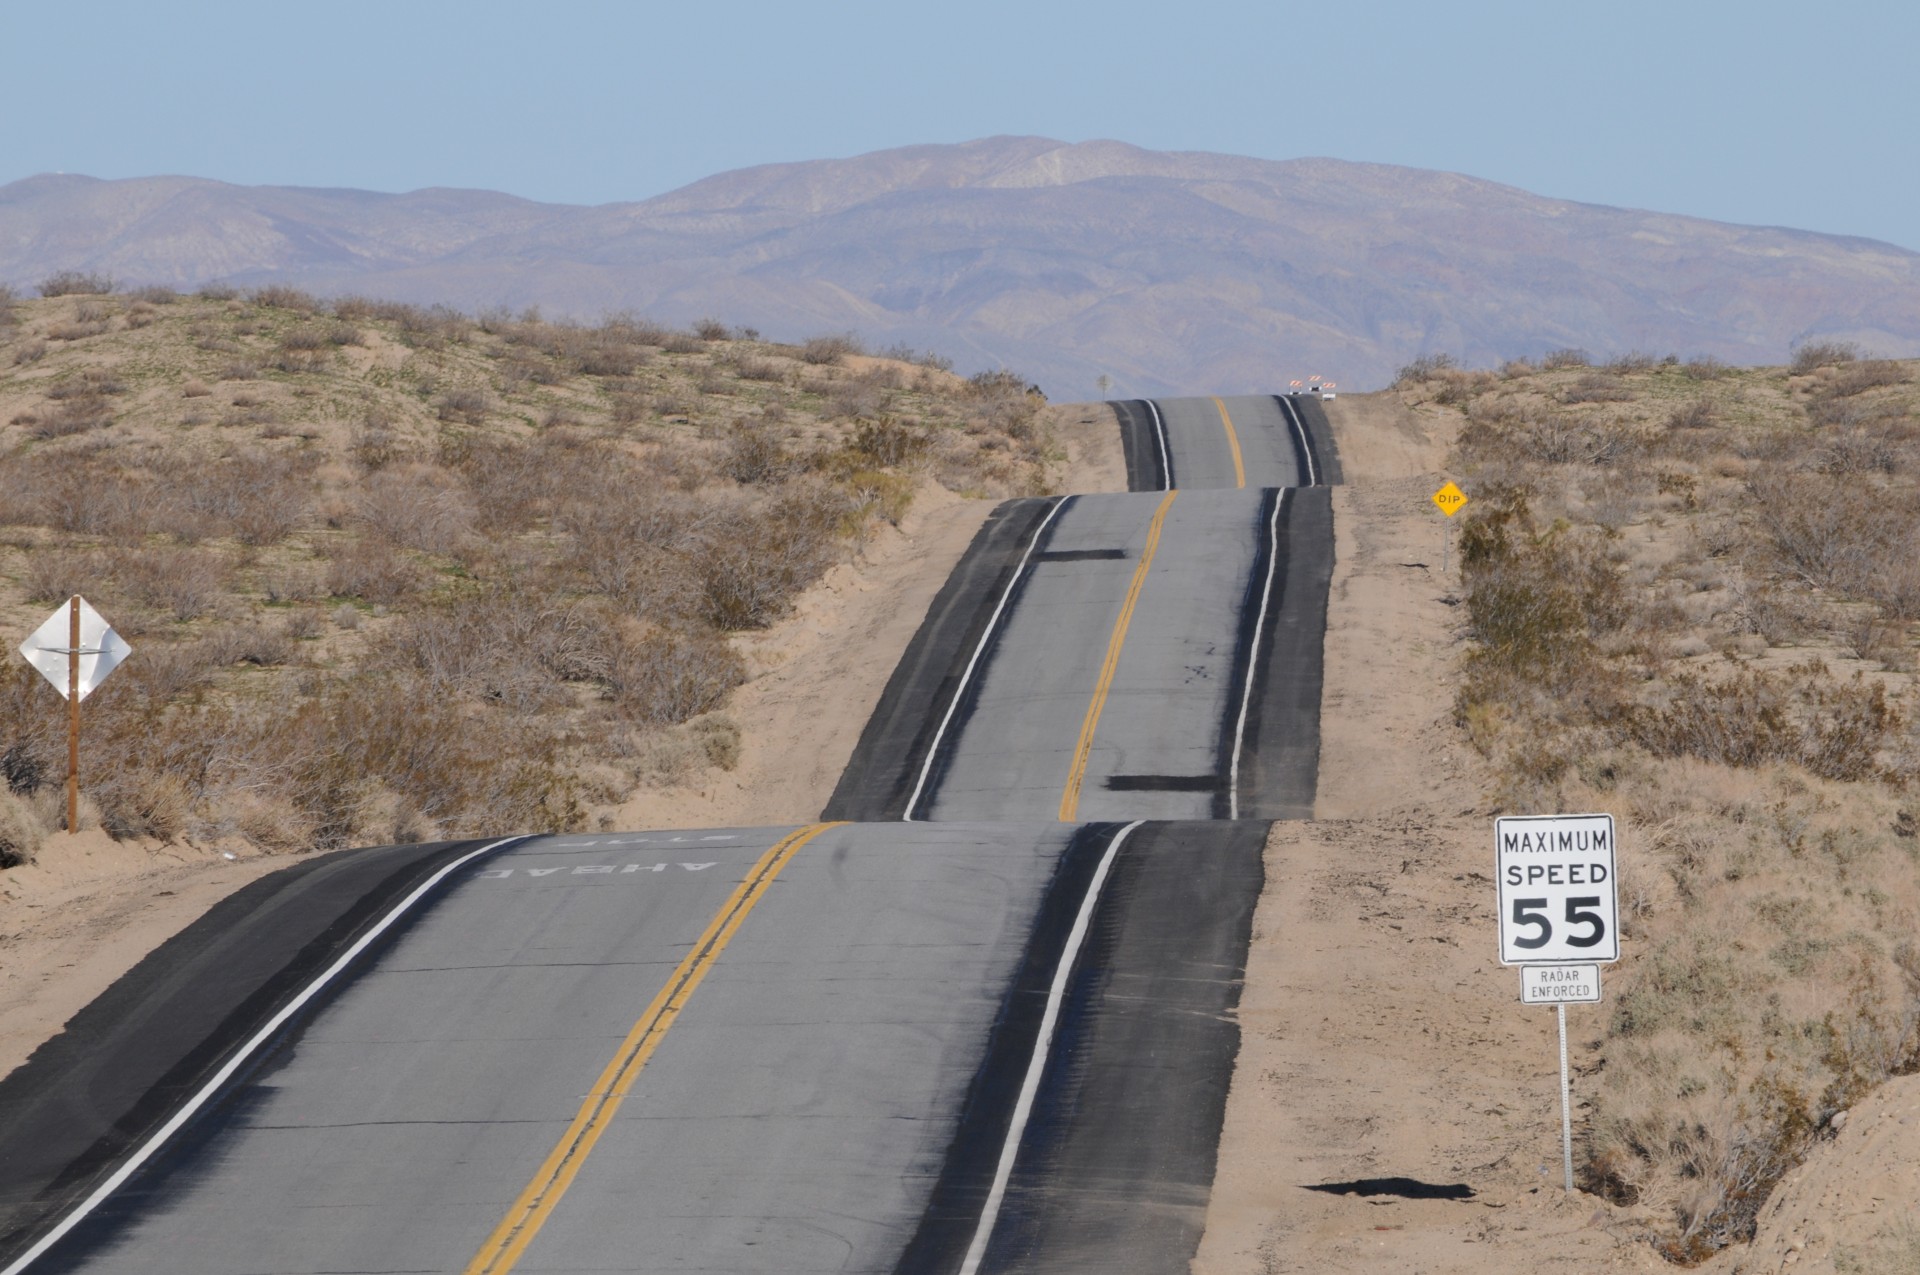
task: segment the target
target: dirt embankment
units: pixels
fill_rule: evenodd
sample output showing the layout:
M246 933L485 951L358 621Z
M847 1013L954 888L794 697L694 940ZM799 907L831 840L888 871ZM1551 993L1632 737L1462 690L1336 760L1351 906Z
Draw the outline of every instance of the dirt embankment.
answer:
M1315 822L1276 825L1242 1004L1243 1037L1197 1275L1600 1272L1673 1270L1648 1243L1651 1218L1588 1194L1562 1192L1554 1015L1519 1004L1516 972L1497 964L1490 841L1495 775L1452 720L1462 639L1457 559L1440 573L1444 521L1427 498L1442 482L1458 414L1406 407L1396 395L1345 396L1330 408L1348 484L1335 492L1337 555L1327 634L1320 787ZM1758 1236L1697 1269L1731 1275L1797 1270L1920 1271L1920 1230L1901 1220L1920 1215L1920 1177L1910 1164L1920 1088L1910 1076L1879 1089L1779 1187L1760 1217ZM1604 1009L1573 1006L1569 1016L1576 1137L1595 1084Z

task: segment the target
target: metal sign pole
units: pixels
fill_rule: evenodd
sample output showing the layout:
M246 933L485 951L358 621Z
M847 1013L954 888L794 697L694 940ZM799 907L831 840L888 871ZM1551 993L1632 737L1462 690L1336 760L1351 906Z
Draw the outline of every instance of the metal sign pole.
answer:
M78 833L78 788L80 709L79 677L81 636L81 623L80 598L76 593L70 600L70 629L68 646L69 766L67 789L67 830L71 836Z
M1569 1071L1565 1003L1556 1005L1558 1021L1561 1111L1563 1127L1563 1150L1564 1186L1567 1194L1572 1195L1574 1188L1571 1128Z

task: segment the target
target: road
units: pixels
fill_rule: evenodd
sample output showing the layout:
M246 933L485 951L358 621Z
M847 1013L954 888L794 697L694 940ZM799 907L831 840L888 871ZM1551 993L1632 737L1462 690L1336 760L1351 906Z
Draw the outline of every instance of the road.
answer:
M223 1099L221 1110L88 1217L33 1269L100 1272L443 1271L507 1269L492 1233L512 1219L528 1242L512 1268L527 1271L722 1271L950 1270L976 1230L1008 1127L1002 1091L1017 1090L1033 1056L1039 1015L1095 871L1122 827L1049 825L839 825L530 839L469 863L396 942ZM1226 1023L1261 871L1257 827L1204 824L1136 829L1118 849L1101 884L1099 931L1062 996L1061 1039L1040 1082L1046 1112L1020 1176L1009 1180L995 1244L1011 1252L1091 1225L1123 1242L1143 1228L1115 1215L1113 1189L1059 1189L1052 1165L1088 1163L1181 1216L1194 1241L1234 1044ZM775 846L789 854L691 986L678 976L703 934ZM636 1026L657 1028L634 1082L586 1147L569 1125L617 1084L603 1073L633 1048ZM528 1216L514 1205L562 1142L578 1151L565 1191ZM1183 1104L1164 1101L1169 1058L1191 1093ZM655 1000L677 987L673 1016L662 1026Z
M1116 403L1135 493L1016 502L999 510L971 546L898 667L825 814L853 819L1170 819L1310 817L1317 769L1321 639L1334 555L1329 490L1305 482L1338 472L1317 401L1268 398ZM1160 490L1168 464L1182 487ZM1188 475L1215 485L1188 488Z
M545 837L335 855L263 882L150 958L0 1090L0 1275L53 1272L900 1271L1180 1271L1197 1246L1238 1035L1232 1018L1262 874L1266 819L1310 815L1317 750L1319 651L1333 534L1325 488L1275 488L1338 473L1321 417L1278 399L1204 399L1115 406L1139 493L1010 502L997 510L928 613L821 824Z
M1131 490L1208 490L1336 484L1340 481L1339 464L1320 400L1304 396L1240 396L1122 401L1112 404L1121 427Z

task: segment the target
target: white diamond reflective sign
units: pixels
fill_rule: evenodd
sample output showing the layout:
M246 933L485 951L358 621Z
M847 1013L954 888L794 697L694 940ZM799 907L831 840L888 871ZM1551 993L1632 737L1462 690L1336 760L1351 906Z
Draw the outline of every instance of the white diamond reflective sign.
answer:
M22 655L65 697L69 691L69 651L78 650L78 697L84 700L133 650L83 598L76 598L80 619L80 640L77 648L71 647L71 602L58 608L21 646Z

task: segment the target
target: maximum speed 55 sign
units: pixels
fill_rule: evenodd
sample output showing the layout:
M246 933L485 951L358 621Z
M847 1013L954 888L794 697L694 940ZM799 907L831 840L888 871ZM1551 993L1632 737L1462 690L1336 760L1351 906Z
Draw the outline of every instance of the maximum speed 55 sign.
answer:
M1511 965L1568 962L1611 962L1619 959L1619 941L1615 830L1613 816L1604 814L1498 817L1495 830L1501 964Z

